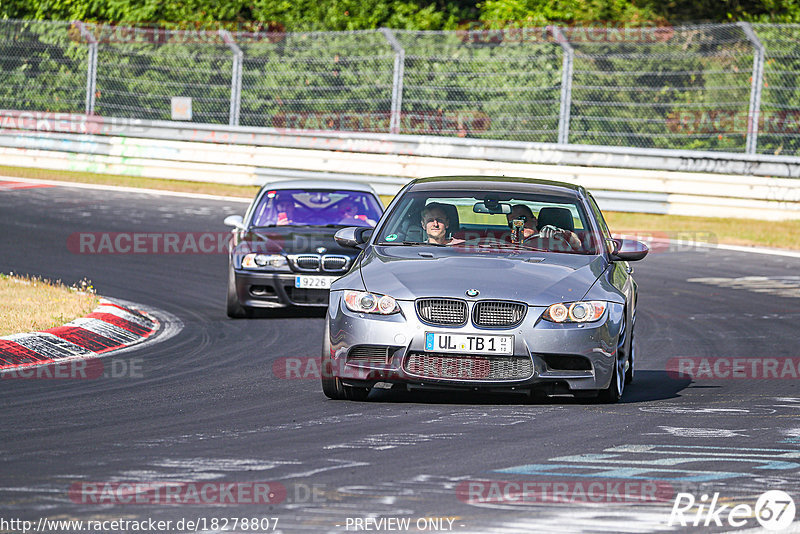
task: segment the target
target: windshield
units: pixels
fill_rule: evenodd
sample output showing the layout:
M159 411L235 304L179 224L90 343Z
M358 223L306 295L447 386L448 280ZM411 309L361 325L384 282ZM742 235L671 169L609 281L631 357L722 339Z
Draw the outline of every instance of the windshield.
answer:
M381 217L382 208L377 199L371 194L362 192L341 190L270 190L265 193L254 211L251 225L256 227L279 226L360 226L373 227Z
M404 194L375 239L377 244L392 246L444 246L560 252L579 254L596 254L598 240L591 230L585 211L577 199L571 196L477 191L421 191Z

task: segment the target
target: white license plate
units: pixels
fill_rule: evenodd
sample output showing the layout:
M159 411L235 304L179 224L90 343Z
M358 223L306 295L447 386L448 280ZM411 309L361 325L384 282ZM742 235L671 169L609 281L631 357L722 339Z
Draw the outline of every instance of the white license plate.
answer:
M332 283L337 277L315 276L305 276L299 275L295 277L295 288L330 289Z
M513 336L509 335L448 334L430 332L426 332L425 347L426 352L437 352L483 354L499 354L508 355L513 354Z

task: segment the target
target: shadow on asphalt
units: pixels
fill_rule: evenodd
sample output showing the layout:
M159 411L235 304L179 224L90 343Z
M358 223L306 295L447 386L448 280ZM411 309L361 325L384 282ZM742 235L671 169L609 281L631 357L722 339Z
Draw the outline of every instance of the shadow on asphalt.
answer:
M264 319L277 319L300 318L324 318L326 315L327 308L307 307L293 307L291 308L261 309L254 309L252 317L245 319L229 319L236 321L242 321Z
M539 398L525 394L464 391L408 391L397 388L392 390L373 390L367 402L447 404L460 405L464 404L477 405L599 405L604 404L593 398L578 398L568 395ZM691 384L691 378L678 378L663 371L638 371L633 383L626 385L620 404L632 404L670 399L679 397L681 391Z

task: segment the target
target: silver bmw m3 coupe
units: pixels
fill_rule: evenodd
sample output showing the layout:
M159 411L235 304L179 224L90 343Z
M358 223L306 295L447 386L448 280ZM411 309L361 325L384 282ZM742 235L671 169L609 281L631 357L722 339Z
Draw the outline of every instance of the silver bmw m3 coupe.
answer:
M500 392L521 392L535 396L563 394L596 397L606 402L617 402L634 377L637 288L629 262L642 259L649 251L645 245L633 240L613 239L593 197L582 187L558 182L506 177L437 177L416 180L407 185L395 198L375 228L351 227L337 231L337 243L361 250L349 271L331 285L321 363L323 392L331 399L365 400L372 389L463 389Z

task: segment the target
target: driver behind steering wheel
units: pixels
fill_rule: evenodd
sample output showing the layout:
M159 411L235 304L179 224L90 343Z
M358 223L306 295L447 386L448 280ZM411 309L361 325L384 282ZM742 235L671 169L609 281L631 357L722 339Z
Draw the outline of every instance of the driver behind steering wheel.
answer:
M522 236L519 242L523 243L527 240L535 237L539 237L549 239L556 238L560 238L570 245L573 249L578 250L581 246L580 240L575 233L565 229L561 229L551 225L547 225L539 229L538 222L531 209L527 205L521 204L512 206L511 211L507 216L508 225L513 234L515 226L519 227L519 222L522 221ZM516 225L513 223L517 221Z

